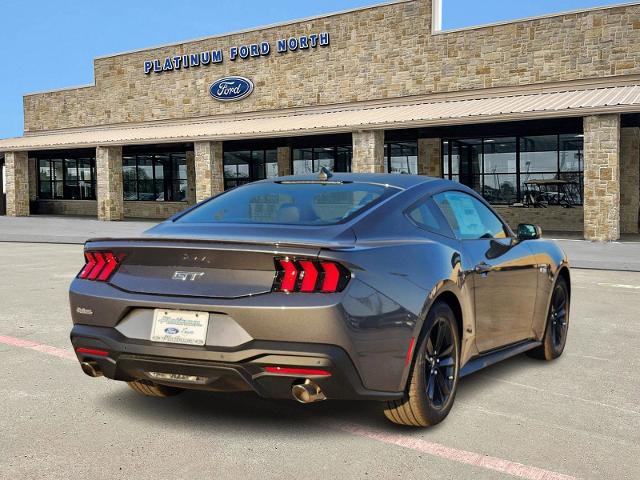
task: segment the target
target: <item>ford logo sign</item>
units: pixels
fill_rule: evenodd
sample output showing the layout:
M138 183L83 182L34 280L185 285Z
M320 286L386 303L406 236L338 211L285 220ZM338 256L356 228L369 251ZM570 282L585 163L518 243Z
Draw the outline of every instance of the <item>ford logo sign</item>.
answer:
M171 328L167 328L164 330L167 335L175 335L179 333L179 331L177 328L169 327Z
M232 76L222 78L213 83L210 87L210 95L217 100L225 102L242 100L247 97L253 92L254 86L252 81L243 77Z

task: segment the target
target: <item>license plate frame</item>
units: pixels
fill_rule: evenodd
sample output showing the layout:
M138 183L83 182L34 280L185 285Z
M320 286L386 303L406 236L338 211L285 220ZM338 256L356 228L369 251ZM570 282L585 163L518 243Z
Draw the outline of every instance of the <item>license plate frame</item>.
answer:
M197 346L205 346L210 320L209 313L205 312L164 309L155 309L150 336L150 340L154 342L173 344Z

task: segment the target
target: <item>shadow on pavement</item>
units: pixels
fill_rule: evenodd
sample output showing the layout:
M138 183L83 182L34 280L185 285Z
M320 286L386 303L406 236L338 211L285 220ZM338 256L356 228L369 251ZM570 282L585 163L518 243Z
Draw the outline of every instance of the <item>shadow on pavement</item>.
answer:
M420 433L424 430L398 426L388 422L383 413L383 404L379 402L363 401L329 401L306 405L299 404L292 400L274 400L262 398L251 392L227 393L188 391L174 397L162 399L144 397L132 391L123 383L119 383L117 389L113 389L100 400L101 406L117 415L123 415L153 423L160 422L165 426L211 431L238 430L249 430L259 433L290 431L304 426L304 435L327 435L327 427L343 422L356 423L365 427L388 432ZM543 368L545 363L520 355L462 379L457 394L457 400L473 403L473 397L483 390L494 388L496 383L486 376L511 378L518 370L534 367ZM448 423L446 422L428 430L434 433Z

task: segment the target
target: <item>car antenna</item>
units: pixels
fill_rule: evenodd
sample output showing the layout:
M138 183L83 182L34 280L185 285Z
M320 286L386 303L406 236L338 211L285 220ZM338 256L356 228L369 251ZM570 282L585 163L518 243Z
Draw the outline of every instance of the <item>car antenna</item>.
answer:
M333 176L333 174L327 167L323 166L322 166L320 170L318 178L322 181L326 181Z

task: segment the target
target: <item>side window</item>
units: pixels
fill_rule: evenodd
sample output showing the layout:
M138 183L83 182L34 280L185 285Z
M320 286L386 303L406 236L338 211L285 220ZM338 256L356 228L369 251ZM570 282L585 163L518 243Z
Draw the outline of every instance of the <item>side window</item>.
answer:
M407 216L418 226L438 234L451 237L451 233L447 227L434 212L433 209L436 208L432 203L431 198L422 201L407 212Z
M506 232L502 223L498 217L488 208L482 203L475 198L465 193L457 191L448 191L438 194L433 197L457 237L462 240L482 239L493 238L506 238Z

